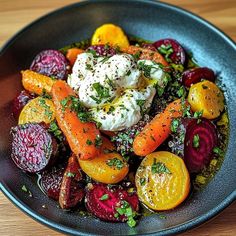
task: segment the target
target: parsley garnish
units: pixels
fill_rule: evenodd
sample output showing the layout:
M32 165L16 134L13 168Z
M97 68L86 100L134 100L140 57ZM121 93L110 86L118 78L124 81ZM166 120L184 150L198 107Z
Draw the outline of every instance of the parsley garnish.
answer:
M49 127L48 131L54 134L55 137L60 141L64 140L63 139L62 131L60 130L56 122L55 121L55 120L51 122Z
M123 168L125 164L124 163L123 161L117 158L112 158L114 159L108 159L106 163L109 167L114 167L118 169L119 170Z
M137 214L132 208L128 202L124 200L122 200L121 203L121 207L116 208L116 210L118 214L114 214L116 215L114 216L118 218L119 214L121 216L123 215L127 217L127 224L131 227L135 227L136 223L136 220L134 219L137 215Z
M169 57L174 51L171 44L167 44L167 45L162 44L157 50L162 54L164 55L167 62L171 62L171 59Z
M103 86L98 82L97 82L92 85L93 89L95 89L95 92L96 90L98 96L97 97L91 96L90 97L98 103L101 103L101 100L106 98L110 98L109 90L110 89Z
M219 156L223 156L224 154L223 150L218 147L214 147L213 149L213 153L217 154Z
M66 175L68 177L75 177L76 174L71 172L67 172Z
M107 200L109 199L109 195L108 194L104 194L104 195L100 197L101 202L102 201Z
M194 134L193 141L193 146L194 148L198 148L200 145L200 141L199 143L200 139L200 138L198 134L196 134L195 136Z
M44 108L45 108L44 114L50 119L52 119L53 112L51 111L50 106L46 104L46 100L44 98L40 98L39 100L39 104Z
M178 128L180 124L180 123L179 119L173 119L171 123L171 131L174 133L176 133Z
M62 106L62 111L65 111L65 108L69 108L72 111L76 112L77 115L81 122L85 122L92 121L91 116L91 115L87 110L81 103L78 97L73 96L69 96L65 98L60 102Z
M146 184L146 179L144 178L140 178L140 185L143 186Z
M160 162L157 162L156 158L155 157L153 163L151 167L151 171L154 175L155 173L162 174L164 173L171 174L170 170L166 167L164 163Z
M95 147L100 147L102 145L103 141L101 136L99 135L97 135L95 139Z
M87 139L86 142L87 145L92 145L93 144L91 140Z

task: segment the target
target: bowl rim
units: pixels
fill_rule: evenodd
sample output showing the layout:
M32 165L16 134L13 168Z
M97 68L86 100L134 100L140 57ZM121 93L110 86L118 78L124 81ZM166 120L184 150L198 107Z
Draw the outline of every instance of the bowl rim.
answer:
M0 182L0 188L4 195L18 208L26 214L38 222L55 230L72 235L94 235L78 229L73 229L69 227L65 226L43 216L33 210L12 192L8 187L8 186ZM218 205L207 212L186 222L163 230L155 233L147 233L143 235L171 235L183 232L194 228L206 222L211 219L217 215L236 200L236 189L230 194ZM199 22L210 29L220 36L236 50L236 43L220 29L198 15L180 7L167 3L161 1L149 0L150 1L144 0L127 0L125 1L131 3L133 2L157 6L167 7L171 10L184 14L193 19ZM75 3L70 4L52 11L38 18L25 26L20 30L13 35L0 49L0 57L22 34L42 20L72 8L81 6L92 3L100 4L107 3L111 3L115 1L111 0L82 0L82 1ZM116 2L124 2L121 0L116 0Z

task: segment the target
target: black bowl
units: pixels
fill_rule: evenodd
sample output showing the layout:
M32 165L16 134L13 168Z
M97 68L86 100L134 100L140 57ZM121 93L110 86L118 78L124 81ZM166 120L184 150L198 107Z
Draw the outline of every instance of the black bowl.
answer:
M1 188L4 193L12 202L29 215L40 222L60 231L76 235L85 235L96 234L115 235L148 234L165 235L180 232L196 226L213 217L236 199L236 156L235 152L236 142L236 69L235 65L236 59L236 46L227 36L213 26L202 19L188 12L173 6L159 2L147 1L133 1L85 1L65 7L39 19L24 29L16 35L2 48L0 56L0 91L1 97L0 102L1 116L0 131L0 168ZM12 118L10 106L12 98L21 90L21 83L20 70L28 68L33 57L41 50L52 48L58 49L68 44L89 38L96 27L107 22L111 22L121 26L128 34L151 40L155 40L168 37L177 39L184 47L192 51L199 64L203 66L207 66L218 72L222 82L224 84L230 123L230 131L228 147L224 162L220 170L209 184L202 191L192 195L179 208L164 214L168 217L161 220L157 214L142 219L136 228L129 228L126 224L118 223L107 223L91 218L84 218L75 213L69 213L57 208L57 203L44 196L32 178L21 172L10 159L10 145L9 128L16 123ZM21 189L22 185L26 185L35 198L30 198ZM48 208L41 208L45 204Z

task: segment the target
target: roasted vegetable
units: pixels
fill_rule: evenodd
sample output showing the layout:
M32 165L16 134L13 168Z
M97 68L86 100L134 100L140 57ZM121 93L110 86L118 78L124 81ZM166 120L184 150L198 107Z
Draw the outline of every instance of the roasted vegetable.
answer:
M136 173L135 180L136 185L137 189L137 193L140 200L142 202L151 209L156 211L173 209L185 200L189 193L190 187L190 179L188 171L182 159L179 157L169 152L163 151L152 153L146 156L141 163Z
M55 140L47 131L44 125L38 124L26 124L20 125L12 128L11 133L13 138L12 143L12 147L11 158L19 168L26 172L35 173L40 171L44 169L48 164L52 164L55 158L57 151L57 144Z
M213 119L217 118L224 109L224 96L220 89L219 89L217 85L212 82L206 80L193 85L190 88L188 96L188 101L191 106L191 110L194 112L203 112L202 117L204 117L208 119Z

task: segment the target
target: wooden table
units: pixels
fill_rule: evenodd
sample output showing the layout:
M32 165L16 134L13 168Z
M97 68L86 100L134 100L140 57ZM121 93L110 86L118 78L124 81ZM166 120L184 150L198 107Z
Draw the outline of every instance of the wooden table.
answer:
M0 46L16 32L23 27L40 16L41 16L55 9L71 3L78 2L75 0L16 0L12 1L6 0L0 0ZM225 32L236 42L236 1L234 0L183 0L162 0L165 2L171 3L179 6L198 14L217 26ZM27 236L31 235L38 236L49 236L62 235L36 222L27 216L18 209L0 192L0 236L7 236L15 235L20 236ZM234 203L221 214L211 221L200 227L183 234L183 236L194 235L198 236L207 235L231 236L236 235L236 203Z

